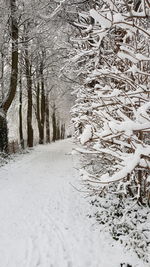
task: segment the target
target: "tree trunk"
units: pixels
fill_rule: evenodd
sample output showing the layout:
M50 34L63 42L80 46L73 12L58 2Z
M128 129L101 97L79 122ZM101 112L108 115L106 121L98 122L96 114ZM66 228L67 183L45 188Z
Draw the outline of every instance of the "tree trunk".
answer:
M3 103L4 97L4 55L2 50L1 52L1 79L0 77L1 81L1 99Z
M36 116L38 125L39 135L39 144L41 144L42 129L41 125L41 121L40 106L40 86L38 81L37 87L36 100Z
M8 152L7 147L8 149L8 137L7 122L6 118L7 112L9 108L11 105L16 93L17 84L18 72L18 29L17 12L16 14L17 9L16 4L16 0L10 0L10 8L11 12L10 21L10 26L12 43L11 54L11 69L10 84L9 91L6 98L5 97L5 101L2 101L2 103L0 107L2 111L1 110L0 119L0 150L3 151Z
M41 125L40 138L40 142L38 143L43 144L44 144L44 134L45 118L45 90L44 83L43 68L43 62L41 62L40 68L41 84L41 119L40 123Z
M37 104L36 111L36 116L38 125L39 135L39 144L44 144L44 132L45 118L45 114L46 110L44 109L46 109L45 98L44 90L43 90L44 86L42 86L43 88L41 88L41 94L40 92L40 88L39 81L37 86L36 101L36 106Z
M29 78L27 78L28 82L27 82L28 84L27 89L28 101L27 116L27 143L28 147L33 147L33 135L32 120L32 85L31 74Z
M61 139L64 139L65 137L65 124L62 124L61 127Z
M46 117L46 143L50 143L50 129L49 114L49 101L48 92L46 95L46 99L45 103L46 105L45 109Z
M25 59L26 71L27 89L28 104L27 111L27 143L28 147L33 147L33 136L32 119L32 80L31 71L31 67L29 59L28 42L28 34L25 38Z
M3 152L8 153L8 135L7 122L5 114L2 114L2 112L0 112L0 151Z
M12 47L11 57L12 59L11 67L11 71L10 86L8 94L6 98L6 100L3 104L3 108L5 112L7 112L15 96L16 92L17 85L18 71L18 24L16 16L16 9L17 11L16 4L16 0L10 0L11 14L11 24L10 22L11 28Z
M59 120L57 120L56 127L56 140L60 140L60 125Z
M20 87L19 90L20 88L19 95L19 131L20 143L23 150L24 148L24 143L23 132L22 117L22 82L21 77L22 73L20 71L20 78L19 83Z
M55 107L54 105L53 109L52 120L53 133L53 137L52 141L55 142L56 140L57 135L56 131L57 133L56 120Z

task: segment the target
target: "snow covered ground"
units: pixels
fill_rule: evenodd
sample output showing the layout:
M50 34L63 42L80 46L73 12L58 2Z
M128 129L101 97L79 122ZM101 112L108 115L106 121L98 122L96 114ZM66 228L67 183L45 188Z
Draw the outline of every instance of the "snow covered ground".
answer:
M15 162L11 162L0 169L0 267L120 267L121 262L128 262L134 267L144 267L149 266L139 261L134 253L127 252L116 242L113 243L110 237L101 233L98 225L87 217L89 207L88 200L71 185L77 185L79 179L77 170L74 168L76 163L76 155L71 155L72 144L71 140L63 140L49 145L37 146L30 154L22 155L17 158Z

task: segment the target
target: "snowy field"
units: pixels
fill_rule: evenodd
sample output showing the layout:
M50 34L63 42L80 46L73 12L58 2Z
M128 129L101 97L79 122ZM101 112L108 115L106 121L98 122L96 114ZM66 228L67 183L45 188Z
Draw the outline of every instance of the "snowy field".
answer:
M117 243L107 236L100 233L98 225L87 217L88 211L90 207L86 198L74 188L71 184L79 187L79 181L78 172L75 168L77 155L71 155L72 145L71 139L57 142L53 144L42 146L37 146L30 154L22 155L17 158L15 162L11 162L0 169L0 267L120 267L123 262L131 264L134 267L147 267L147 265L139 261L134 253L127 252Z

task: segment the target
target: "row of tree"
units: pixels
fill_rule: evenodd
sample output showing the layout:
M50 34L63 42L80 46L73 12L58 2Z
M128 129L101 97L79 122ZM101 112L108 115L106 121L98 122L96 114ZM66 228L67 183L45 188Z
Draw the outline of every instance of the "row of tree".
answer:
M50 139L56 140L60 138L64 138L65 132L65 128L64 123L58 114L56 106L57 98L64 94L64 89L58 90L59 85L58 79L58 71L66 55L66 50L60 41L60 33L64 27L63 21L55 18L57 10L62 5L53 1L24 1L10 0L5 2L1 1L0 16L1 23L0 26L1 30L0 43L0 55L1 59L0 64L0 151L7 151L8 141L7 115L13 103L18 107L18 117L14 123L19 119L19 137L22 148L24 148L24 139L27 139L27 146L32 147L34 143L34 125L36 120L39 135L39 143L50 142ZM53 130L53 138L50 137L50 122ZM27 134L24 135L25 129ZM26 116L26 124L24 122Z

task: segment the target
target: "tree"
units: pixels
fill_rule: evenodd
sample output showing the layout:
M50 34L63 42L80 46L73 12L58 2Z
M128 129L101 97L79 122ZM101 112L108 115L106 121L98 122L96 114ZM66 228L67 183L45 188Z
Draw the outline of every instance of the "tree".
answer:
M8 110L10 107L15 96L16 92L17 85L18 71L18 20L16 0L10 0L10 5L9 5L11 17L10 15L10 21L11 41L11 68L10 83L9 90L7 94L6 98L3 99L1 105L0 124L0 138L1 136L0 143L0 150L3 151L7 151L8 140L7 131L7 124L6 117Z
M23 99L22 94L23 93L22 90L23 92L22 87L22 74L20 69L20 73L19 86L19 90L20 88L19 93L19 133L20 143L23 150L25 147L24 141L23 130L23 125L22 110L22 103Z
M49 106L49 96L47 92L46 94L45 105L46 105L45 109L46 123L46 143L50 143L50 121Z
M30 1L32 0L22 1L7 1L7 4L1 1L2 8L0 11L0 26L1 30L0 43L1 64L0 69L0 90L1 112L1 144L1 150L4 150L8 143L6 124L6 115L9 122L15 115L19 118L17 122L19 131L15 125L11 124L11 128L16 128L9 132L14 134L14 139L19 139L23 146L23 138L31 148L39 130L39 143L45 143L45 132L48 143L50 141L51 105L52 100L49 94L49 88L55 84L57 88L55 95L60 95L66 86L64 81L60 77L60 69L62 68L67 57L67 36L66 21L63 16L64 12L67 12L67 1ZM8 80L11 70L12 76L10 84L11 91L8 87ZM61 114L60 123L63 123L63 118L64 114ZM19 55L19 72L18 69L18 53ZM10 36L11 28L14 33ZM69 9L72 3L71 1L68 5ZM75 0L72 7L75 9ZM11 19L9 19L11 12L12 14ZM11 53L11 44L12 46L12 56ZM12 72L11 66L10 62L12 62ZM63 110L62 106L58 108ZM69 86L66 87L68 91ZM38 117L37 110L39 111ZM69 109L69 106L65 109ZM8 108L10 105L11 109Z
M32 94L32 64L30 60L29 53L29 43L28 45L29 40L29 36L28 31L29 31L30 23L27 23L27 25L25 25L25 32L24 30L25 38L24 36L25 44L25 65L26 71L27 89L28 102L27 115L27 144L29 147L33 147L33 135L32 118L32 105L33 101Z
M54 103L53 107L52 120L53 133L53 137L52 141L55 142L57 139L57 132L56 117L56 107Z

